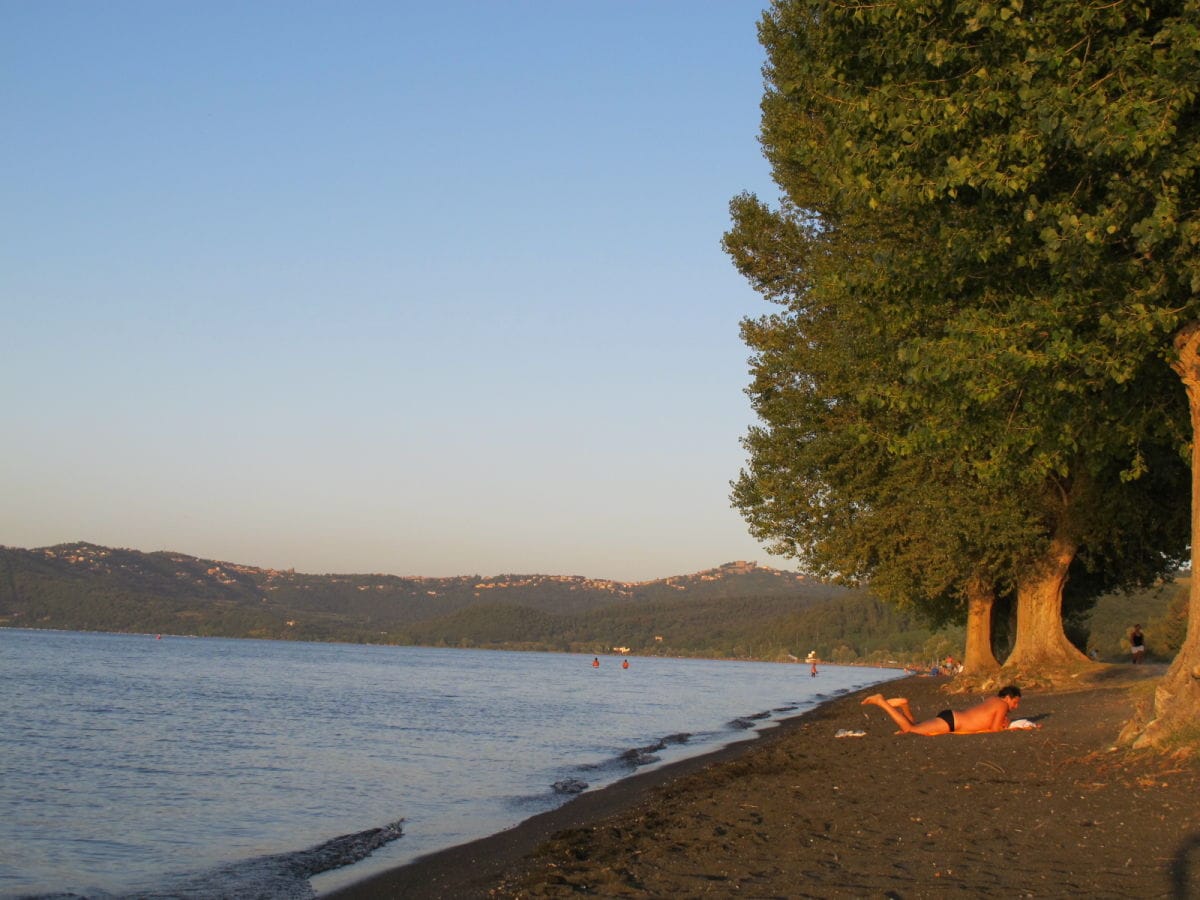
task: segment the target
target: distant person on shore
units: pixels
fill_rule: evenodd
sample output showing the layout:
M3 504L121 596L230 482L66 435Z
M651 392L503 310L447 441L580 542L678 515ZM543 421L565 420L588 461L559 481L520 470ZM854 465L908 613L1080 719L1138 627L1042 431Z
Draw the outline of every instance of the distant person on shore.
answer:
M1135 624L1130 634L1130 639L1132 658L1132 664L1138 664L1143 661L1145 649L1144 642L1144 635L1139 624Z
M878 706L886 712L900 728L902 733L930 736L954 733L962 734L996 732L1006 730L1010 724L1009 713L1016 710L1021 701L1021 690L1013 684L1000 689L998 695L960 712L945 709L932 718L917 723L906 698L885 699L882 694L874 694L864 699L861 704Z

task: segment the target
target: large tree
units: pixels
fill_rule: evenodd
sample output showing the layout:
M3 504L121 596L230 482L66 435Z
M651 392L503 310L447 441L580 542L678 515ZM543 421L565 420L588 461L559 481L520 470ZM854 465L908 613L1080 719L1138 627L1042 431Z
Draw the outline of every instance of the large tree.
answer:
M1183 380L1189 403L1192 438L1191 451L1192 484L1191 495L1191 570L1185 639L1170 669L1156 691L1155 704L1150 721L1129 735L1135 744L1141 746L1161 743L1179 731L1194 727L1200 716L1200 579L1196 576L1200 568L1200 549L1196 546L1200 533L1200 323L1192 322L1180 329L1175 338L1174 347L1176 354L1174 368ZM1195 185L1193 180L1193 199L1195 195Z
M750 396L762 423L746 436L750 465L735 484L733 498L758 538L774 543L774 551L802 558L812 572L849 581L869 578L876 594L901 603L915 602L934 619L946 618L956 608L967 617L966 669L981 676L998 668L990 646L991 609L998 585L1008 592L1016 581L1027 624L1017 635L1048 635L1073 658L1083 659L1067 642L1059 620L1063 580L1072 561L1086 563L1093 592L1156 577L1168 559L1160 553L1164 538L1184 534L1178 515L1168 516L1183 469L1178 458L1159 460L1138 480L1094 479L1108 490L1087 489L1089 481L1080 477L1045 480L1041 491L979 474L985 466L922 442L919 453L908 446L914 433L936 422L924 398L912 398L915 414L873 400L897 377L894 361L899 328L873 328L869 320L880 304L861 302L873 294L862 285L845 296L824 266L841 257L823 250L833 230L808 228L783 212L774 214L754 198L740 197L731 206L736 225L724 242L739 268L762 293L785 307L786 312L743 323L743 337L755 351ZM952 409L947 421L971 435L986 433L982 412L964 420ZM1048 550L1057 552L1064 535L1072 542L1049 580L1038 567ZM1048 662L1025 642L1012 664L1042 671ZM1049 581L1052 596L1029 595ZM1050 627L1028 612L1033 603ZM1087 515L1066 515L1071 508L1085 508ZM874 256L882 256L880 238L875 238ZM1085 559L1077 560L1076 547L1085 549ZM865 263L852 266L860 277Z
M792 278L780 327L797 330L807 356L794 389L813 387L811 356L832 355L831 370L851 390L824 401L857 404L866 420L900 422L883 436L889 453L969 465L964 476L987 492L1011 491L1037 523L1012 570L1018 593L1018 634L1010 665L1039 669L1080 659L1061 630L1062 593L1068 569L1081 550L1118 567L1137 544L1142 565L1165 567L1175 549L1166 514L1150 542L1128 533L1120 512L1148 503L1169 504L1180 491L1165 447L1182 444L1181 403L1166 390L1168 336L1197 314L1196 139L1196 2L1110 4L897 2L845 4L819 0L786 0L766 13L759 33L768 52L762 140L785 201L773 213L745 200L735 206L734 243L750 249L759 268L786 258L803 272ZM780 241L760 248L744 237L769 218ZM779 478L754 486L769 495ZM864 364L854 371L853 338Z
M987 496L965 461L924 454L894 454L888 446L909 430L911 418L863 400L878 391L893 362L892 327L868 323L872 306L854 309L864 292L839 293L836 271L839 255L825 251L833 232L787 211L775 214L752 197L738 197L731 206L735 225L724 243L742 273L766 296L784 306L786 312L743 323L743 337L755 353L750 396L762 423L746 436L750 465L734 486L733 502L744 512L753 533L780 554L801 557L813 573L852 583L869 578L875 594L902 604L916 603L935 622L967 608L967 670L983 674L998 669L990 641L991 609L996 584L1012 566L1004 553L1027 535L1029 525L1021 509L1004 495ZM879 232L872 247L877 255L889 237Z

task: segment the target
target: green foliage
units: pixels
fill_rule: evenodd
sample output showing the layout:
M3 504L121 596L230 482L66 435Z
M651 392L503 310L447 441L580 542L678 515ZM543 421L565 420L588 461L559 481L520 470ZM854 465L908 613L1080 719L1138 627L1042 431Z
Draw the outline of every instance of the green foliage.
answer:
M1165 357L1173 330L1200 313L1200 226L1196 218L1200 76L1197 3L1045 4L949 4L912 0L850 5L821 0L778 0L763 18L759 33L768 55L761 138L783 197L776 210L747 195L734 200L726 247L742 274L782 311L742 326L754 355L751 397L762 424L746 436L750 462L732 494L755 534L825 576L857 580L869 575L879 592L947 616L967 579L978 578L1004 592L1047 554L1051 539L1079 549L1093 595L1112 585L1144 584L1177 564L1186 547L1186 405Z
M418 643L445 646L608 653L621 646L638 655L695 656L724 658L786 659L815 651L820 659L842 662L921 663L953 653L961 656L963 641L961 628L936 633L913 616L860 592L843 592L833 599L811 602L799 597L745 597L690 601L676 600L612 605L587 613L559 616L517 606L483 604L418 626L412 634Z
M489 603L470 607L459 612L415 625L410 633L413 642L426 645L495 648L521 645L540 648L563 644L562 635L569 630L570 618L523 606Z
M1126 662L1130 656L1129 631L1135 623L1142 625L1146 638L1147 660L1172 660L1182 647L1186 629L1186 614L1190 576L1180 575L1175 578L1145 589L1107 594L1099 599L1092 608L1080 617L1079 627L1086 635L1087 650L1095 649L1102 661Z

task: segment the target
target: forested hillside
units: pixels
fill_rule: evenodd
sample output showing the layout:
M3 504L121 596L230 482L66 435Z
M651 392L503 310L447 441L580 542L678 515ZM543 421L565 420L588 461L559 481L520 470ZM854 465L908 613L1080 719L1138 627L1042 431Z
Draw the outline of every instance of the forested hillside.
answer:
M0 548L0 625L48 628L173 633L282 639L490 645L521 642L561 645L576 639L575 622L614 606L642 613L659 603L703 619L707 605L726 599L754 597L771 608L795 609L841 594L841 590L798 574L738 561L706 571L645 582L628 582L555 575L469 575L441 578L364 574L306 574L203 559L172 552L151 553L76 543L36 549Z
M382 575L311 575L201 559L174 552L145 553L79 543L32 550L0 548L0 626L532 650L780 659L816 652L821 659L838 662L920 663L963 652L962 626L933 630L916 614L883 602L866 592L829 585L804 576L746 563L732 563L703 572L635 584L574 576L512 575L431 578ZM1151 655L1172 655L1183 633L1176 586L1168 586L1137 595L1104 597L1073 630L1106 658L1121 659L1123 637L1134 619L1146 626Z

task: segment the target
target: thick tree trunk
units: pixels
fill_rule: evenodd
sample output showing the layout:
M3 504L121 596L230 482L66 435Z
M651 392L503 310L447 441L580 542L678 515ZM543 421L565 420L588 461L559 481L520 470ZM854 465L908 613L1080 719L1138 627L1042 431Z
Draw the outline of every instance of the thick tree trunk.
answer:
M1076 542L1058 533L1052 540L1043 558L1029 568L1018 580L1017 601L1017 631L1014 649L1004 665L1004 669L1035 679L1090 663L1086 656L1066 639L1062 620L1062 598L1069 567L1077 550Z
M965 586L968 608L965 655L962 674L968 676L984 676L993 674L1000 668L993 652L991 623L995 598L994 588L990 582L978 576L973 576Z
M1195 726L1200 719L1200 567L1200 552L1196 543L1200 537L1200 323L1192 323L1177 335L1174 343L1177 355L1173 367L1182 379L1188 398L1192 430L1191 575L1186 638L1173 663L1155 693L1154 717L1137 738L1134 746L1155 745L1184 726Z

